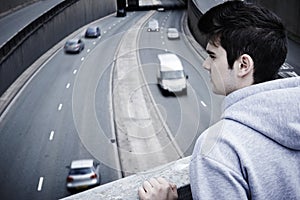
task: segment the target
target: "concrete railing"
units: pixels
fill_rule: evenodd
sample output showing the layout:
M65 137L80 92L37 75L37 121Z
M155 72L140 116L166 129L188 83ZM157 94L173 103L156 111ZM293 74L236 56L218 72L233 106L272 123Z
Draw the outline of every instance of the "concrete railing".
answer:
M192 199L191 193L189 185L189 168L190 156L182 159L157 167L147 171L141 172L135 174L119 180L105 184L93 189L88 190L84 192L64 198L64 200L80 200L84 199L95 200L103 199L116 200L131 200L138 199L138 189L142 184L145 180L149 180L152 177L164 177L170 182L176 183L178 190L179 199L186 199L184 200Z

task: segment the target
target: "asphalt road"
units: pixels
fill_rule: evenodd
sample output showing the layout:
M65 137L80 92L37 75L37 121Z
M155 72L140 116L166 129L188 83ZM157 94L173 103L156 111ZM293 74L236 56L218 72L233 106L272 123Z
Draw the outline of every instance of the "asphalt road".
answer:
M203 58L193 50L186 39L182 30L181 22L184 11L168 11L164 12L159 12L151 18L158 20L161 28L160 32L151 32L143 31L140 37L140 56L142 63L142 65L147 82L155 101L177 142L185 156L191 155L193 149L194 143L203 130L204 130L219 118L220 114L220 106L222 98L211 93L209 82L209 77L207 71L202 68ZM189 76L188 81L188 90L187 95L163 95L157 84L156 74L159 61L157 55L165 52L177 54L182 61L186 74ZM180 40L171 40L167 38L167 27L174 27L178 29L180 33Z
M57 199L70 195L65 186L65 180L68 171L66 167L73 159L93 158L101 162L102 184L115 180L119 178L114 139L112 128L109 91L111 68L116 50L124 32L130 28L146 12L132 12L125 18L107 17L93 23L101 28L102 34L101 38L93 39L84 39L85 49L79 54L65 54L61 49L54 54L28 83L11 106L0 123L0 150L2 154L0 160L0 169L3 174L0 178L1 184L0 189L1 199ZM159 107L175 137L179 135L178 142L186 156L190 154L196 135L209 125L213 117L210 110L214 106L206 84L207 74L201 67L201 59L184 40L183 35L179 41L167 41L165 30L157 33L149 33L143 30L140 36L140 55L142 63L154 62L158 53L165 50L177 52L181 56L189 76L188 96L176 98L172 97L164 97L157 88L152 79L156 77L151 70L144 69L146 78L154 99ZM154 14L162 27L174 26L180 29L180 21L183 11L168 11ZM71 37L80 37L85 31L84 27L79 34ZM185 133L187 137L182 137Z
M78 55L65 54L61 49L52 56L21 92L15 102L10 106L9 111L0 123L0 149L2 153L0 159L0 169L2 173L0 177L1 184L0 189L1 199L56 199L71 195L64 186L68 170L66 166L74 159L93 158L101 162L102 184L115 180L119 178L114 149L115 143L111 142L112 135L110 117L108 90L110 68L116 48L123 32L127 30L144 13L131 13L125 18L118 18L111 16L95 22L102 30L102 38L85 40L86 48ZM95 133L89 129L88 121L82 120L88 112L89 106L89 100L93 100L95 104L91 105L99 123L99 135L90 141L106 143L106 146L100 146L96 149L90 147L82 137ZM90 86L94 87L91 94L92 98L88 95Z
M2 173L0 177L0 199L57 199L71 195L65 188L65 180L68 171L66 167L73 159L93 158L101 162L102 184L118 179L119 177L114 138L111 119L110 90L110 75L115 53L124 32L143 16L146 12L132 12L125 18L117 18L112 15L93 23L102 29L102 37L95 39L84 39L86 46L83 52L78 55L66 55L61 48L47 61L41 69L28 83L11 106L0 124L0 169ZM220 103L222 98L211 94L208 75L206 71L201 67L203 60L190 46L182 34L179 40L168 40L166 34L166 28L172 26L181 30L181 19L184 11L167 11L165 12L158 12L152 17L157 19L163 29L159 32L152 32L142 31L140 35L140 57L147 84L156 103L181 149L186 155L190 155L196 138L206 128L218 118ZM156 79L157 53L172 52L179 56L189 77L188 82L188 96L163 96L157 85ZM82 35L84 29L77 36Z

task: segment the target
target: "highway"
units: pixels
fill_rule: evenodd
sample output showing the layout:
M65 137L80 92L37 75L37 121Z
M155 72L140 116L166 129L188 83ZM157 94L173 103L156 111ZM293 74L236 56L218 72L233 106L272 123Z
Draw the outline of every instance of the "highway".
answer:
M80 139L81 130L77 130L77 120L78 112L84 113L86 106L84 101L78 109L76 94L80 93L82 101L86 100L90 97L84 95L90 88L86 88L82 91L75 89L74 85L84 78L86 68L89 73L84 81L86 85L96 76L97 84L94 92L95 108L101 129L105 136L102 140L107 144L105 150L101 145L97 151L101 153L101 159L102 184L118 179L120 174L116 170L116 160L113 148L115 144L110 141L112 135L108 101L109 68L112 62L114 54L123 33L139 19L144 13L129 13L126 18L117 18L113 15L95 22L102 30L102 38L85 40L85 50L78 55L66 55L62 48L54 54L31 79L11 105L8 112L2 118L0 125L0 149L2 153L0 168L3 174L0 178L1 184L0 189L1 199L57 199L70 195L65 186L68 171L67 167L73 159L90 158L96 158L91 149L87 149ZM81 36L85 29L84 29L76 36Z
M128 12L125 18L117 18L114 14L98 20L90 24L100 27L102 35L95 39L83 39L86 48L79 54L66 54L63 50L62 46L65 40L75 37L82 37L87 26L81 28L61 41L59 50L54 53L32 77L18 94L0 120L0 169L2 173L0 177L0 199L57 199L72 195L66 189L66 178L68 171L67 167L73 159L92 158L100 161L101 185L120 178L118 154L116 146L111 100L111 89L112 69L118 49L124 33L136 24L143 16L147 15L146 11ZM146 21L140 29L138 37L131 40L137 40L139 57L146 87L149 87L150 94L184 156L191 155L195 141L200 133L219 118L222 98L211 93L208 73L202 67L203 57L195 52L185 35L183 24L185 23L185 10L167 10L163 12L156 12L150 17L159 21L160 32L148 32ZM187 95L163 95L157 86L156 72L159 61L156 55L166 52L174 53L179 56L189 77ZM168 40L166 31L168 27L176 27L180 32L180 40Z
M17 96L1 120L0 125L0 149L2 153L0 169L3 174L0 178L1 184L0 189L1 199L57 199L71 195L65 188L65 181L68 171L67 167L73 159L93 158L101 162L102 185L120 178L114 132L112 128L111 104L110 99L111 69L116 51L124 33L148 12L131 12L124 18L117 18L113 15L104 18L94 22L92 24L100 27L102 34L100 38L92 39L83 39L85 43L85 49L79 54L65 54L62 48L55 52L31 79ZM141 29L138 43L141 62L143 66L147 66L149 61L157 60L157 54L163 51L169 51L180 55L189 75L189 82L188 95L181 97L165 97L158 90L154 71L143 67L144 74L151 93L175 138L179 131L187 136L183 140L182 136L176 139L181 149L186 155L190 155L195 139L204 128L208 127L213 118L210 108L214 105L206 82L208 75L201 67L202 58L194 52L182 34L179 41L168 41L166 34L166 28L173 25L181 31L181 21L184 11L176 11L156 12L152 17L158 19L162 32L152 33L147 32L145 27ZM82 37L86 27L84 27L68 37Z

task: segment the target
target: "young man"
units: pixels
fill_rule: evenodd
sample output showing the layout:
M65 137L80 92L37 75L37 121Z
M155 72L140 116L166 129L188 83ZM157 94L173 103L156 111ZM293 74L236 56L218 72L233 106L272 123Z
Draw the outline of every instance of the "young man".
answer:
M190 181L193 199L300 199L300 78L291 78L274 80L278 70L285 60L287 51L285 30L280 19L275 15L266 9L239 1L228 1L213 8L203 15L199 22L198 27L208 38L207 50L208 56L203 65L210 73L213 92L217 94L226 95L223 105L223 112L221 120L201 134L194 148L190 166ZM167 199L177 199L176 187L162 180L158 181L150 180L139 189L140 199L155 199L157 194L162 195Z

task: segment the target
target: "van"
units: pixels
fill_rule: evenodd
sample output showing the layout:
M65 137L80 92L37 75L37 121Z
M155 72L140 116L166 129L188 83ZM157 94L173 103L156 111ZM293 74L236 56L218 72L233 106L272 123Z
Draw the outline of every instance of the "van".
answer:
M172 93L180 93L187 94L187 81L188 77L185 73L180 59L175 54L167 53L165 54L159 54L158 57L160 63L158 67L157 78L158 84L160 88L164 91L166 91Z
M151 19L148 23L148 27L147 31L149 32L154 31L159 31L159 24L157 20L155 19Z

